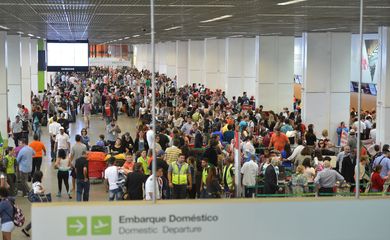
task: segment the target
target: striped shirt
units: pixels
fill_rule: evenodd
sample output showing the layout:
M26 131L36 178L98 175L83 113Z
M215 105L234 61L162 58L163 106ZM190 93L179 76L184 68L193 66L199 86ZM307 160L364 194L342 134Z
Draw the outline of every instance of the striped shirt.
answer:
M174 146L167 148L165 153L166 155L166 160L168 164L172 164L170 163L177 161L178 158L182 151L178 147Z

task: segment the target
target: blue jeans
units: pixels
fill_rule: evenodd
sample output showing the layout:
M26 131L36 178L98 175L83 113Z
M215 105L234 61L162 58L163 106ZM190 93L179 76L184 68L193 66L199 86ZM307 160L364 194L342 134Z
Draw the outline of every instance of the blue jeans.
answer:
M77 179L77 187L76 185L77 191L77 201L87 201L89 200L89 196L90 182L88 181L84 182L86 181L79 179Z
M123 194L122 189L118 188L117 189L111 190L109 190L109 201L118 200L116 201L121 200L122 200L122 198Z

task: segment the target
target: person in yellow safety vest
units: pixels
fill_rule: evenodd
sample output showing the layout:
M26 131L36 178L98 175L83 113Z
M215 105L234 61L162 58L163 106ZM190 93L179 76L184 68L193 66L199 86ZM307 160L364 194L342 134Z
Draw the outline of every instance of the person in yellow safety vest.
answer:
M141 153L141 155L137 160L137 162L142 164L143 170L145 175L150 175L150 172L147 159L146 152L144 149Z
M185 156L184 154L180 154L178 160L174 162L169 165L168 174L169 186L172 190L172 198L175 199L185 199L187 196L187 189L190 190L192 189L192 182L191 171L189 165L185 161Z
M210 166L207 159L203 159L201 160L202 174L200 190L200 198L206 198L208 197L207 190L207 181L208 173Z
M223 167L222 178L222 183L224 187L225 192L227 192L234 193L235 185L234 168L233 163L233 159L230 157L225 160L225 166Z

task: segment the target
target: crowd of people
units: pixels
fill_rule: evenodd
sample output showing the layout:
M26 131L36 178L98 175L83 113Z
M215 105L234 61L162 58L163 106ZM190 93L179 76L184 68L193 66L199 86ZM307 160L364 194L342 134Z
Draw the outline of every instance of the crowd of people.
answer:
M72 191L76 193L76 201L88 201L91 178L88 161L95 157L103 155L107 163L103 176L109 200L133 200L205 198L237 197L237 186L242 186L244 197L269 196L277 194L288 194L295 196L316 192L320 195L333 195L342 188L353 194L355 178L359 177L363 183L358 191L386 192L386 181L390 172L390 151L388 145L366 147L365 143L357 154L357 121L355 112L351 112L351 122L347 124L342 122L337 129L337 141L333 142L329 137L328 130L322 129L319 135L313 124L303 122L298 104L291 110L284 108L282 112L265 111L262 106L256 106L254 98L244 93L229 100L222 90L212 90L201 84L178 86L177 81L162 74L155 74L155 88L156 106L152 110L151 103L152 93L151 72L132 68L93 68L86 74L57 74L42 95L32 95L32 113L22 105L18 105L18 115L10 126L9 134L14 140L15 148L9 147L5 153L4 180L0 187L7 186L10 195L16 195L19 189L25 197L30 191L28 181L41 171L42 157L49 153L57 171L58 185L58 197L62 197L62 183L65 184L67 198L72 199ZM361 129L362 139L375 139L375 113L366 113L362 116ZM117 121L120 114L135 119L136 133L123 132ZM93 114L101 118L106 130L96 139L91 139L87 131L99 123L90 121ZM73 133L69 137L69 127L81 114L85 126L80 133ZM42 126L47 126L51 145L47 150L41 140ZM156 177L152 175L153 147L156 153ZM234 152L238 151L240 171L235 171ZM356 155L361 155L360 172L356 171ZM153 179L156 179L157 195L153 197ZM156 126L152 126L152 111L156 113ZM19 176L20 187L16 186L16 176ZM30 129L34 140L29 143ZM72 177L72 189L68 184ZM70 143L71 138L75 139L75 144ZM103 154L89 154L96 151ZM343 134L348 136L343 142ZM236 183L236 179L241 179L241 183Z

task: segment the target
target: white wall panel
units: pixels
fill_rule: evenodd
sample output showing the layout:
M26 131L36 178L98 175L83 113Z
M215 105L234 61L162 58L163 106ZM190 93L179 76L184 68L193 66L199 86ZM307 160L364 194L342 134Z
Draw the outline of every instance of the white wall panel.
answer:
M21 53L22 59L21 57L22 77L22 104L26 106L28 108L27 109L31 110L31 59L31 55L30 38L23 38L25 37L21 38Z
M176 46L177 52L176 50L177 68L176 72L177 74L177 82L178 86L182 86L188 84L188 41L176 41Z
M200 83L204 84L204 41L195 41L189 40L188 43L188 75L189 83Z
M2 135L3 138L8 138L7 133L8 108L8 93L7 88L8 90L7 81L7 53L6 55L7 47L7 32L3 31L0 31L0 107L1 111L0 118L0 131Z
M38 43L37 39L30 39L31 55L31 90L35 93L33 94L38 94Z
M21 57L20 36L16 35L9 35L7 38L7 53L8 63L7 72L8 88L9 90L8 95L8 99L12 99L12 101L8 101L8 106L9 116L12 122L17 114L17 104L22 102L21 91L21 86L22 82L21 77Z

